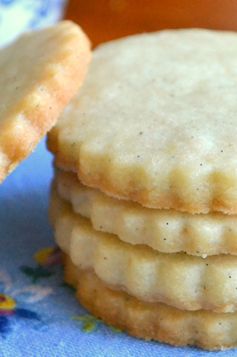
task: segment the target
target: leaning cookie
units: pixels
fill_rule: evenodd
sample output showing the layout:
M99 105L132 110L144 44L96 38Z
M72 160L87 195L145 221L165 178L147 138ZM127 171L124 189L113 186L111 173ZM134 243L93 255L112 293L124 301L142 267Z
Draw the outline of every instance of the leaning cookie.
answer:
M1 100L0 111L0 182L27 156L29 155L40 140L55 123L59 115L71 98L75 95L85 76L90 57L90 45L86 36L77 25L66 20L53 27L25 34L7 48L0 49L0 96Z
M190 255L200 256L204 257L212 255L224 254L237 255L237 216L233 215L226 215L219 213L214 213L194 215L173 210L163 210L147 209L136 203L115 199L106 195L100 191L85 186L79 182L75 174L56 170L55 181L59 196L68 201L72 204L74 212L78 213L83 216L90 219L93 227L96 230L114 234L127 243L138 245L144 244L160 252L167 253L171 253L184 252Z
M231 214L237 214L237 122L236 118L237 106L237 84L235 80L237 57L237 33L189 29L181 30L162 31L157 33L132 36L102 45L95 50L88 76L80 92L67 109L49 136L49 147L55 154L58 167L76 172L83 184L99 189L112 196L135 201L150 208L171 209L193 213L204 213L215 211Z
M73 212L72 208L54 192L51 201L51 218L54 228L56 242L65 253L69 254L74 264L81 269L92 269L107 285L118 286L127 293L139 299L149 302L162 302L180 309L189 310L198 310L203 309L218 312L237 312L237 257L228 255L211 256L204 259L200 257L189 256L183 253L169 254L159 253L144 245L136 246L124 242L114 235L97 231L92 228L90 221Z
M107 323L115 327L125 331L133 336L149 340L156 340L178 346L193 345L209 350L221 350L237 346L237 313L218 313L202 310L193 312L180 310L161 303L150 303L139 300L119 290L114 290L109 286L104 283L93 273L89 271L78 270L71 261L69 255L65 255L65 281L74 286L77 290L77 296L80 303L90 312Z

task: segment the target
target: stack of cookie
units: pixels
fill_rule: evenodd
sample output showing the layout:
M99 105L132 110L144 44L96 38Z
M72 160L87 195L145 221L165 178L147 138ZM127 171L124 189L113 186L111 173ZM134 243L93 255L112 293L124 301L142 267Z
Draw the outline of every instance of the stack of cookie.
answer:
M209 349L221 349L237 345L237 127L237 34L202 30L177 30L135 36L108 43L97 48L86 80L79 94L67 108L56 126L49 135L49 148L55 155L56 172L51 204L51 214L57 242L65 254L65 280L76 286L79 300L90 311L108 323L125 330L135 336L162 341L177 345L195 345Z

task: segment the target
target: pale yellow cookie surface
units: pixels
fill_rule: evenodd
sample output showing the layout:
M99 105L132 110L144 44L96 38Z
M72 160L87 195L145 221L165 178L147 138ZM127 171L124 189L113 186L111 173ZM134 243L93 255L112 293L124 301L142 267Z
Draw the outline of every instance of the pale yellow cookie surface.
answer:
M78 270L71 261L69 256L65 256L65 281L74 286L77 290L77 296L81 304L97 317L100 318L110 325L125 331L134 336L148 340L156 340L178 346L189 345L193 345L210 350L216 350L234 347L237 345L237 313L217 313L202 310L193 312L189 311L182 311L164 304L156 303L147 303L130 296L124 292L112 289L104 283L93 273L88 271Z
M214 213L207 214L193 215L172 210L157 210L145 208L138 204L122 200L118 200L110 197L97 190L82 185L77 179L76 175L57 170L55 183L57 187L57 191L60 196L72 204L74 212L81 214L84 217L89 218L95 230L101 231L114 234L127 243L147 245L154 249L164 253L186 252L190 255L193 255L205 257L210 255L225 254L237 255L237 216Z
M69 21L65 21L46 29L25 34L7 48L1 49L0 54L0 175L0 183L17 166L19 162L29 155L40 140L55 123L59 115L69 101L75 94L84 78L90 58L90 45L86 36L77 25Z
M220 312L232 312L237 311L237 257L222 255L209 257L205 259L180 253L170 254L159 253L145 246L136 246L123 242L116 235L95 231L88 220L73 212L70 206L54 194L52 198L51 212L52 220L54 226L56 242L65 253L69 254L74 264L82 269L92 269L100 279L114 287L118 287L136 298L149 302L161 302L185 310L197 310L202 309Z
M136 201L147 207L173 209L195 213L206 213L210 211L220 211L226 213L237 213L237 80L237 34L233 33L193 29L167 31L151 34L138 35L102 45L94 51L94 58L87 78L79 94L66 110L49 138L49 148L56 153L56 166L77 172L82 182L86 185L98 188L110 195Z

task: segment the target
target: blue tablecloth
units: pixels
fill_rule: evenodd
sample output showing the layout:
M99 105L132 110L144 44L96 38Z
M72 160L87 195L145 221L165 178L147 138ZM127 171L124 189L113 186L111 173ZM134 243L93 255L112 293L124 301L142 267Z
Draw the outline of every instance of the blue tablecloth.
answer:
M62 267L57 260L57 252L47 248L54 247L53 236L47 217L48 198L50 181L52 176L51 155L46 151L44 142L39 145L35 153L20 166L0 187L0 293L0 342L0 356L9 357L27 356L52 357L57 356L75 357L79 356L86 357L93 356L120 357L124 356L128 357L181 356L189 357L196 356L209 356L218 355L223 357L232 356L237 356L237 350L215 353L210 353L191 348L174 348L164 344L141 341L108 327L88 314L77 302L71 289L63 283L63 276Z

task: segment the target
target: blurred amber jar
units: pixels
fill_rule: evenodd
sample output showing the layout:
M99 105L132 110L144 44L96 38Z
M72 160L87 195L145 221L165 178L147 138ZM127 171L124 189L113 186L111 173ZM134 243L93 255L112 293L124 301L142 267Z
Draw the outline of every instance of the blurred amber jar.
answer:
M237 30L237 0L69 0L66 17L78 22L91 38L93 45L116 38L135 33L150 31L167 28L194 27L201 27L217 29Z

